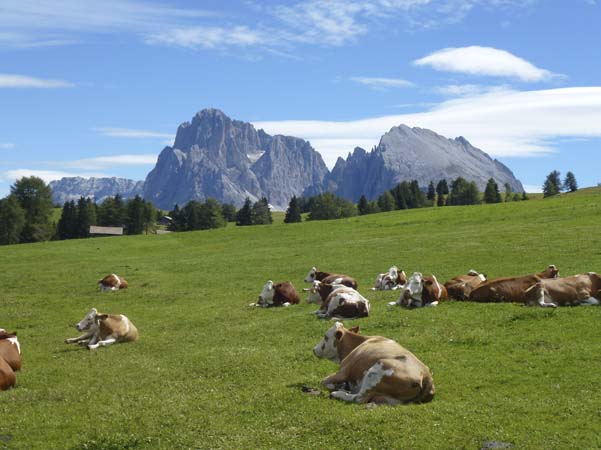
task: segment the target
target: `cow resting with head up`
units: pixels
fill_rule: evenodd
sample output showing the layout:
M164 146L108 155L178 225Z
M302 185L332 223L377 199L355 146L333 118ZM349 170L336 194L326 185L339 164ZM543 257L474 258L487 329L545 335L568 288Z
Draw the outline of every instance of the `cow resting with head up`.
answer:
M106 346L117 343L137 341L139 337L138 331L134 324L125 316L120 314L113 314L99 313L94 307L90 311L75 327L79 331L85 333L77 337L66 339L65 344L76 343L82 345L86 345L88 349L92 350L102 346Z
M339 321L326 332L321 342L314 347L314 354L318 357L341 363L338 371L322 380L322 384L330 391L332 397L348 402L363 403L377 403L394 405L402 403L424 403L432 400L435 392L432 376L428 367L409 351L391 339L379 336L366 336L358 334L358 327L347 329Z
M356 280L349 276L344 274L340 274L318 271L316 267L312 267L305 278L304 277L304 282L308 283L312 283L317 280L328 284L340 284L356 289L358 285Z
M401 291L398 302L390 302L389 305L398 305L408 307L408 308L437 306L440 301L448 299L448 295L446 289L438 281L435 275L429 276L423 276L420 272L415 272L409 279Z
M549 304L560 306L599 305L601 298L601 277L594 272L570 277L551 279L542 279L527 293L527 304L532 305L540 305Z
M330 286L331 291L321 305L319 310L315 312L318 318L344 318L348 319L366 317L369 315L370 307L370 302L354 289L343 285L324 285Z
M390 267L388 272L380 273L377 277L372 290L395 290L403 287L403 285L407 282L407 278L406 273L402 270L400 270L395 266Z
M249 306L270 307L287 306L300 303L300 297L297 291L291 282L288 281L275 284L270 280L263 286L263 287L257 303L253 303Z

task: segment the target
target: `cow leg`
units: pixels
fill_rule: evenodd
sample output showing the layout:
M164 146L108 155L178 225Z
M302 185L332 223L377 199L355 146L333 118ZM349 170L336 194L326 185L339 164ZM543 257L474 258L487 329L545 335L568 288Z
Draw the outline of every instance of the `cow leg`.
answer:
M361 382L358 392L355 394L340 390L332 392L330 396L344 401L362 403L374 398L379 397L376 393L373 392L384 376L391 376L395 371L391 368L385 370L382 362L376 362L365 374Z
M581 302L581 305L586 306L596 306L600 304L599 300L593 297L589 297L591 298L586 299Z
M322 385L331 391L336 390L338 386L344 384L347 380L347 375L342 370L338 372L329 376L322 380Z
M431 302L425 305L427 307L434 307L438 305L439 303L438 301L435 301Z
M111 337L107 339L96 342L98 343L92 344L88 344L87 348L91 350L93 349L97 349L98 347L111 345L112 344L116 342L116 339Z
M84 334L75 338L69 338L64 341L64 342L68 344L75 343L89 339L93 334L94 333L87 333L85 334Z

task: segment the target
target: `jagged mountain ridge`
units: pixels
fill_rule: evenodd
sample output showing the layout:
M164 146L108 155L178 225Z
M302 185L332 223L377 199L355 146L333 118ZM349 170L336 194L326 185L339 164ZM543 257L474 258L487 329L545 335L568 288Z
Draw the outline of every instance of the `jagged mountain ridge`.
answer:
M370 152L358 147L344 159L339 157L331 173L326 167L319 153L312 148L309 142L299 138L279 135L271 136L249 123L233 120L217 109L205 109L196 114L191 121L180 124L173 146L163 148L156 165L143 182L114 178L66 178L51 183L57 204L83 195L93 197L98 201L118 193L127 199L139 193L162 209L170 209L176 204L183 205L191 200L202 200L212 197L223 203L233 203L239 207L247 196L253 200L265 196L278 209L285 209L292 195L312 195L327 190L355 202L363 195L371 200L401 181L416 179L423 188L431 181L446 179L450 181L460 176L477 183L481 191L490 177L494 178L500 186L508 182L513 191L522 191L523 187L506 166L470 144L464 137L449 139L430 130L399 125L383 135L378 146Z
M132 198L143 193L143 181L136 181L123 178L111 177L113 178L100 178L64 177L62 179L50 182L49 185L53 193L53 203L62 205L65 201L77 200L82 196L91 198L100 203L107 197L119 194L125 199Z
M196 114L191 122L184 122L178 129L173 147L165 147L160 155L156 166L148 175L144 184L144 196L160 208L171 208L176 203L183 204L192 199L202 199L212 197L220 201L241 206L246 197L256 200L264 195L276 208L285 209L292 195L300 195L310 186L322 183L328 171L320 154L313 149L307 141L298 138L277 135L272 137L262 130L257 131L252 124L231 119L217 109L205 109Z
M522 193L523 187L520 181L516 179L510 169L481 150L473 146L463 137L449 139L430 130L399 125L383 135L378 146L370 152L358 147L345 159L339 158L331 172L326 176L320 190L313 187L313 192L321 190L333 192L340 196L356 202L363 194L369 199L374 199L400 182L407 180L417 180L422 187L426 187L430 181L437 182L442 179L450 181L460 176L470 181L475 181L482 192L489 178L493 177L500 186L508 183L513 191Z

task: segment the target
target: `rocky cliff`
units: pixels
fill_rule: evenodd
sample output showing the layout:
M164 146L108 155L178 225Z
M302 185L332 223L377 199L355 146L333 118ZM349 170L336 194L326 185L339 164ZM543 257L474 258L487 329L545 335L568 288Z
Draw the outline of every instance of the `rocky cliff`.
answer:
M521 183L507 167L481 150L473 146L463 137L448 139L430 130L399 125L383 135L378 146L370 152L358 147L345 159L339 158L331 173L325 179L320 189L313 188L313 193L317 190L327 190L355 202L363 195L372 200L401 181L417 180L422 187L426 187L431 180L435 183L442 179L450 181L460 176L469 181L475 181L480 189L484 190L487 180L492 177L501 187L508 182L514 192L522 192L523 188Z
M193 199L201 200L211 196L221 202L241 206L247 196L254 200L265 196L276 208L285 209L292 195L302 195L303 191L311 185L320 184L328 171L321 157L308 142L298 138L282 136L270 136L261 130L257 130L249 123L233 120L217 109L206 109L196 114L191 122L186 122L179 126L173 147L164 148L155 167L148 175L144 184L144 197L159 207L168 209L173 207L176 203L182 205Z
M62 205L67 201L79 199L81 196L93 198L97 203L101 203L106 197L111 196L120 195L125 199L132 198L143 193L143 182L114 177L110 178L98 178L66 177L56 181L51 181L49 184L53 192L53 203Z

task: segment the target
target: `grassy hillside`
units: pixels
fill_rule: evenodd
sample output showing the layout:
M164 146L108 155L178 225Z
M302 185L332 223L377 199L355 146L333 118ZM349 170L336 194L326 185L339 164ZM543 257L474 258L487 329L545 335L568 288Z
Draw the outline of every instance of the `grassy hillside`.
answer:
M17 330L24 350L24 366L15 389L0 394L0 449L234 448L479 448L486 440L513 443L518 449L601 448L601 439L596 426L601 414L600 308L535 309L511 305L450 302L437 307L410 311L386 306L397 294L368 291L377 273L395 264L409 272L435 273L442 281L473 268L493 276L529 273L555 263L564 275L601 269L601 191L592 189L552 199L495 205L402 211L337 221L237 228L155 236L135 236L0 247L0 327ZM372 303L372 317L348 322L360 325L363 333L389 336L411 350L433 370L437 393L432 404L372 408L304 394L300 386L319 387L319 380L337 369L333 363L315 358L311 350L331 323L313 317L313 304L267 310L246 307L256 299L266 279L293 281L299 289L310 266L353 274ZM91 308L125 314L140 328L141 341L90 351L63 344L63 339L77 335L74 325ZM128 291L104 294L97 291L95 282L110 271L124 276L131 283Z

